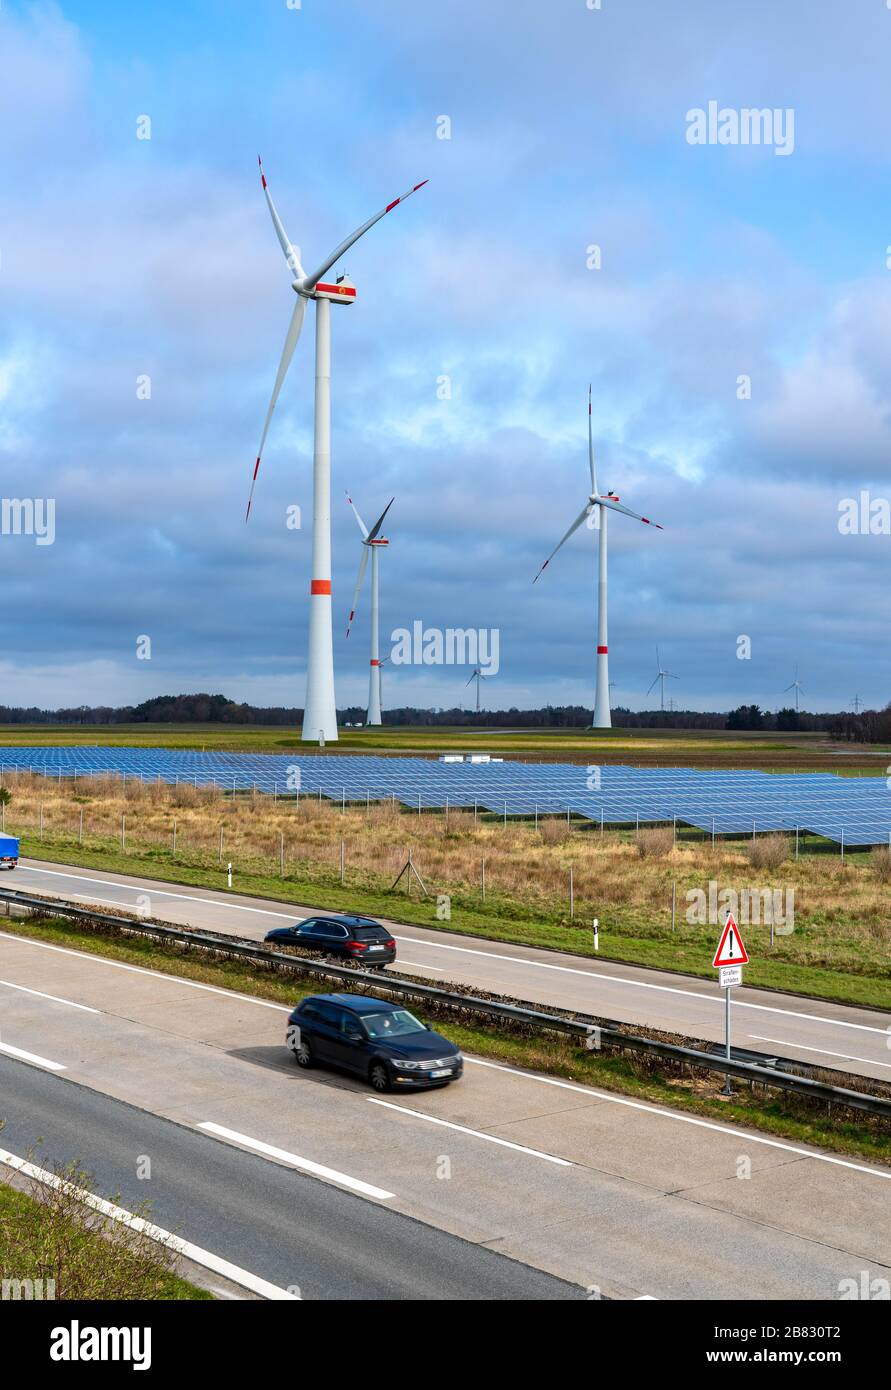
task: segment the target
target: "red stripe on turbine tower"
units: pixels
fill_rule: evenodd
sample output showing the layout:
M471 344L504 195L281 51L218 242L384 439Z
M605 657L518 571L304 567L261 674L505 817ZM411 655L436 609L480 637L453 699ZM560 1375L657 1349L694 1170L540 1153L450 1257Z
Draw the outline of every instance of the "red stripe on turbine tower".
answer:
M321 579L313 579L311 582L311 595L331 595L332 591L331 580Z
M370 661L370 665L374 667L375 666L380 666L381 662L377 659L372 658Z
M608 654L608 647L604 645L605 646L597 646L597 654Z

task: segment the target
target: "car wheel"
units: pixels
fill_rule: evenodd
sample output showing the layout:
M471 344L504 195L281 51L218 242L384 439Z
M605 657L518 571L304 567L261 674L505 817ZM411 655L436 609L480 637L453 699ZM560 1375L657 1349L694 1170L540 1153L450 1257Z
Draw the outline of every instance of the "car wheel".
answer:
M372 1064L369 1074L369 1080L370 1084L374 1090L380 1093L386 1093L390 1091L391 1087L390 1079L388 1071L384 1063L379 1061Z
M314 1060L310 1045L305 1038L301 1038L299 1045L294 1051L294 1055L297 1065L303 1069L310 1069L314 1064Z

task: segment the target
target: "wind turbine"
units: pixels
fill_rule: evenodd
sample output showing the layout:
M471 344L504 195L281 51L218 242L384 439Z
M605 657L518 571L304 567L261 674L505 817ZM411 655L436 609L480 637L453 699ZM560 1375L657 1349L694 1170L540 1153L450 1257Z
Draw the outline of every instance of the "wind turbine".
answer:
M664 696L665 692L664 682L665 678L677 679L679 678L663 668L661 662L659 649L657 646L657 674L653 681L648 689L647 694L651 692L657 683L661 682L660 701L660 708L663 712L665 708Z
M371 647L367 725L382 725L379 637L379 548L389 544L388 540L379 536L380 529L394 498L390 501L369 533L351 498L347 495L362 536L362 555L346 633L348 639L357 606L370 552L371 556Z
M591 388L589 385L588 414L588 444L591 491L585 506L541 567L533 582L537 581L556 553L586 519L599 531L598 622L595 707L592 727L601 728L611 727L608 662L607 585L607 527L608 511L614 510L662 530L662 526L620 504L618 497L610 490L602 494L598 490L593 445Z
M478 666L474 670L464 688L470 685L472 681L476 680L476 713L480 713L480 684L482 679L488 678Z
M799 698L803 688L801 683L798 678L798 666L796 663L795 670L795 678L791 684L784 689L784 693L794 689L795 693L795 705L796 711L799 711Z
M298 296L289 325L256 458L245 520L249 519L260 462L275 406L302 329L308 299L316 303L312 550L312 565L306 694L302 735L303 741L337 740L331 601L331 533L330 494L331 455L330 396L330 304L351 304L356 298L356 288L344 274L331 283L322 279L344 253L384 216L428 182L419 183L384 208L338 245L312 274L306 274L295 246L290 242L272 200L260 160L261 181L277 237L293 277L292 288Z

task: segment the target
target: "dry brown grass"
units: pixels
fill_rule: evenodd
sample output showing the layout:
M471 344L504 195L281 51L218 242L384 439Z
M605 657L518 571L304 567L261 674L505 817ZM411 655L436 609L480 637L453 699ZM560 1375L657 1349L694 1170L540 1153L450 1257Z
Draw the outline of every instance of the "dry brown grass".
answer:
M870 866L877 880L883 884L891 884L891 847L874 846L870 854Z
M786 836L779 834L768 834L752 840L748 848L747 854L748 862L753 868L762 869L776 869L788 861L790 854L790 842Z
M652 827L639 830L636 839L636 846L638 855L641 859L652 858L663 858L670 854L674 845L674 831L667 827Z
M456 839L465 838L475 833L477 824L472 813L461 809L451 810L444 816L443 833L446 837Z
M560 817L548 817L539 821L539 836L542 844L549 846L562 845L570 839L572 834L572 828L568 821Z

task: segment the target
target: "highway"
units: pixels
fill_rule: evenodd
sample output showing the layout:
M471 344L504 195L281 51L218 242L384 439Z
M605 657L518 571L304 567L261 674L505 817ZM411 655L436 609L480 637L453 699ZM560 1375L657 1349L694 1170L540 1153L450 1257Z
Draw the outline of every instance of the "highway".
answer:
M891 1266L891 1170L483 1059L468 1058L464 1081L438 1092L378 1097L360 1083L323 1070L299 1072L283 1045L286 1006L0 931L0 1146L20 1155L36 1143L40 1162L77 1156L97 1173L103 1196L120 1190L123 1204L152 1200L154 1221L255 1274L313 1297L528 1298L834 1299L844 1279L887 1277ZM140 1154L152 1158L152 1179L135 1180Z
M397 940L397 969L446 984L450 981L545 1006L549 1005L716 1042L724 1038L723 997L715 981L585 957L496 942L433 929L389 923ZM733 992L733 1044L758 1052L782 1055L852 1073L891 1081L891 1013L743 987ZM105 909L136 908L160 920L189 927L227 931L260 940L269 929L317 913L320 909L242 896L234 892L185 887L99 871L26 860L1 885L100 905ZM344 909L349 910L349 889L344 889Z
M117 1194L118 1203L131 1212L150 1199L153 1222L201 1247L224 1255L232 1263L303 1299L546 1300L582 1297L580 1290L486 1249L424 1225L322 1181L157 1116L0 1054L0 1113L6 1117L0 1145L22 1156L36 1144L53 1159L85 1159L99 1193ZM136 1155L149 1156L153 1173L149 1181L136 1177Z

